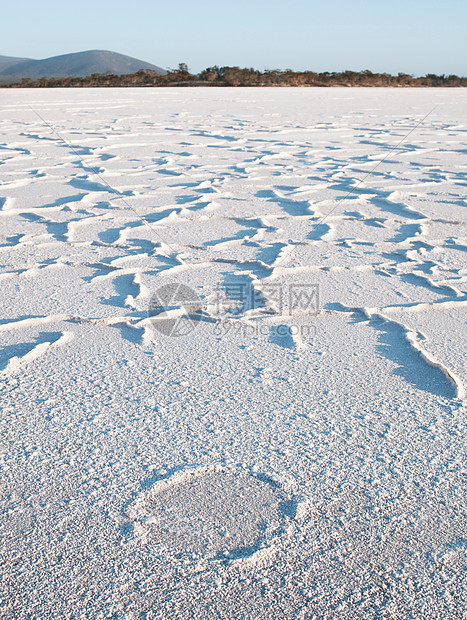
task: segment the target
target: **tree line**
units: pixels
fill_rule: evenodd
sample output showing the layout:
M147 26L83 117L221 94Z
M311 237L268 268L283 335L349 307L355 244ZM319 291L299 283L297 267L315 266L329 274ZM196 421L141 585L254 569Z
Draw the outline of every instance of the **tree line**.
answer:
M368 70L362 71L324 72L281 70L269 70L261 71L251 68L213 66L205 69L197 74L190 73L185 63L180 63L178 69L170 70L163 76L152 70L147 71L141 70L133 74L116 75L111 73L95 74L85 77L43 78L37 79L24 78L19 82L1 85L5 87L15 88L22 87L38 88L69 87L145 87L184 86L276 87L287 86L304 87L308 86L325 87L335 86L354 87L467 87L467 78L454 75L444 75L428 74L422 77L417 77L404 73L393 75L386 73L374 73Z

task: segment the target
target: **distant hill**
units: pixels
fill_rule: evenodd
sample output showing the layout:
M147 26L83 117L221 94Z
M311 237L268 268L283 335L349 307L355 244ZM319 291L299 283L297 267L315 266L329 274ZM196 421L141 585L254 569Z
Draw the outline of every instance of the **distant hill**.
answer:
M0 55L0 73L4 70L12 66L23 62L33 60L29 58L24 58L12 57L8 56Z
M38 79L44 77L48 78L74 76L84 77L94 74L103 74L108 72L117 75L135 73L140 70L154 71L161 75L167 73L162 69L144 61L114 52L102 50L93 50L62 55L40 60L25 59L0 56L0 80L5 81L16 81L25 78Z

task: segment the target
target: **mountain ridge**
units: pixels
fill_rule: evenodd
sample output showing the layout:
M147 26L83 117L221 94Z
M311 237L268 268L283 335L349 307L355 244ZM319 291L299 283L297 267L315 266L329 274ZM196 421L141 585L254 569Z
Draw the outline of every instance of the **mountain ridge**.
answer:
M129 56L106 50L86 50L37 60L4 56L0 56L0 78L4 81L13 81L24 78L37 79L44 78L61 78L70 76L85 77L95 74L111 73L117 75L122 75L128 73L134 73L140 70L153 71L163 76L166 71L155 65Z
M0 55L0 75L3 70L4 70L13 65L14 65L27 61L33 60L34 59L22 57L13 57L2 55Z

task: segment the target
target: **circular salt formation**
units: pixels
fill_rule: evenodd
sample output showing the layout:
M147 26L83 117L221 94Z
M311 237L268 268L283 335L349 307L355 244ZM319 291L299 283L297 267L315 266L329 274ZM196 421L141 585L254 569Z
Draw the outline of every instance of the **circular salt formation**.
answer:
M135 533L142 537L145 542L163 546L176 553L184 552L198 556L239 558L249 556L262 546L263 542L281 526L285 517L280 505L285 499L284 495L278 488L251 475L218 469L205 468L180 473L155 484L150 491L137 501L130 515L135 524Z

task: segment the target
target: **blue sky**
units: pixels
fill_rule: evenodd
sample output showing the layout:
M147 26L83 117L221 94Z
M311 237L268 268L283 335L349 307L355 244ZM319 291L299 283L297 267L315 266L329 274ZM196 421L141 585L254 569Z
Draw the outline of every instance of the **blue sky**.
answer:
M146 60L164 68L176 68L179 62L186 62L193 72L215 64L251 66L259 69L272 68L321 71L358 70L366 69L396 73L400 71L422 76L428 72L467 75L467 0L320 0L176 0L170 1L151 0L16 0L1 3L2 33L0 54L40 58L89 49L108 49Z

